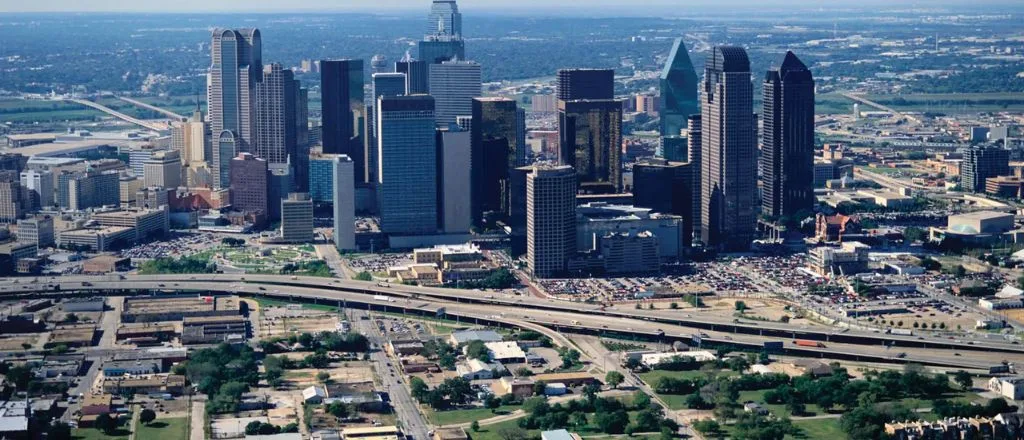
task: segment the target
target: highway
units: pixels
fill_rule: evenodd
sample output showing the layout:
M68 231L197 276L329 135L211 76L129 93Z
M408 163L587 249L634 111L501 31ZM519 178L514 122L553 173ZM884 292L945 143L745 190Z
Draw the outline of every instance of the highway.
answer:
M98 110L125 121L145 128L151 130L159 132L168 130L169 126L165 123L148 121L142 120L117 111L97 103L83 99L67 98L66 101L71 102Z
M183 122L188 121L186 117L150 104L127 97L117 97L121 100L142 108L160 113L177 122Z
M293 278L284 276L192 275L127 276L125 281L116 276L64 276L53 280L21 278L16 285L9 279L0 281L0 293L40 296L48 294L65 295L69 293L116 295L150 291L185 292L220 292L244 295L261 295L294 301L303 300L352 308L434 315L443 308L447 318L473 324L519 327L540 331L552 337L557 345L569 344L563 333L579 333L653 340L690 342L693 334L702 334L702 342L756 349L767 341L783 341L786 355L869 362L902 363L912 362L949 368L982 369L1006 361L1017 363L1024 362L1024 352L1016 345L985 342L972 344L945 340L922 341L917 339L884 334L845 332L828 333L827 329L812 330L832 339L822 347L797 346L785 338L737 330L770 326L776 324L763 322L716 324L718 329L706 329L684 323L678 318L653 320L651 311L602 311L592 306L569 303L553 307L544 300L510 300L511 304L505 304L481 292L444 289L446 294L476 295L475 301L485 300L490 302L466 302L462 299L432 297L411 286L379 287L374 284L326 278ZM784 331L803 338L810 329L791 328ZM272 284L263 280L293 283L286 286ZM898 348L890 346L896 342L906 345Z

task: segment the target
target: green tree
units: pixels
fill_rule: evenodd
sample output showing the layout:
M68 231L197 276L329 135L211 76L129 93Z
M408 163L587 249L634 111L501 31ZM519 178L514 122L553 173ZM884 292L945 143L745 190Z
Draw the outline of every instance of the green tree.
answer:
M478 359L486 362L490 360L490 353L483 341L475 340L468 343L466 347L466 354L468 358L473 359Z
M108 435L112 433L117 427L117 423L115 419L108 413L100 413L94 422L94 427L98 430L103 432Z
M669 306L669 308L674 310L679 308L679 306L677 302L671 302Z
M963 370L958 370L954 375L954 380L962 390L968 391L972 389L973 385L973 379L971 374Z
M371 273L366 271L362 271L357 274L354 278L354 280L361 281L373 281L373 277Z
M594 422L601 432L609 434L620 434L624 433L630 421L629 416L623 408L612 412L598 412L594 417Z
M143 424L147 425L156 419L156 413L152 409L146 408L140 412L140 420Z
M625 378L620 372L614 370L607 372L605 378L605 382L614 389L624 382Z
M734 306L735 310L741 313L744 313L748 308L748 307L744 301L739 300L735 302Z
M330 381L330 374L325 371L321 371L317 373L316 377L318 381L322 383L326 383Z
M410 384L411 396L420 402L424 402L426 398L429 391L428 385L420 378L416 376L412 376L410 379Z
M480 430L480 426L479 421L475 420L473 420L470 426L470 428L473 432L477 432Z
M50 425L47 430L47 434L46 438L49 440L71 440L71 429L69 425L62 422L58 421Z

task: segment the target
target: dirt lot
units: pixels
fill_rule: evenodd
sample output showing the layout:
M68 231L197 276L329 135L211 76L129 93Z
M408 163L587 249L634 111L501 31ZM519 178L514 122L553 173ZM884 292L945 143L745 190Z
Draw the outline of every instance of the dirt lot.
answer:
M286 314L272 315L268 316L267 311L280 308L266 308L260 319L257 338L262 339L280 336L286 336L297 333L318 333L324 331L335 331L339 323L339 317L335 314L313 314L307 310L302 310L305 314L301 316Z
M319 369L295 369L285 371L284 378L288 384L288 389L300 389L320 383L315 377L319 372L324 371L330 374L330 381L337 383L358 383L374 381L374 371L368 362L360 361L349 361L334 364L335 368ZM290 359L299 360L312 353L308 352L283 354Z
M17 335L7 336L0 338L0 351L24 351L25 349L22 344L29 344L36 348L42 347L45 339L49 334L44 333L39 334Z

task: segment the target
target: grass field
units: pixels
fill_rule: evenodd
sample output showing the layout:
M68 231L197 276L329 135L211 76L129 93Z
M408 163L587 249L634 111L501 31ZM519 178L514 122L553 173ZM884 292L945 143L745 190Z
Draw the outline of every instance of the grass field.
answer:
M467 430L473 440L505 440L499 433L503 430L512 429L518 429L518 420L509 420L491 425L482 426L479 431L475 432ZM571 431L580 434L582 438L592 437L610 440L615 439L646 440L653 440L660 437L657 435L635 435L631 436L621 435L609 435L598 432L593 426L586 426L581 429L567 428ZM541 430L524 430L526 434L526 438L540 438ZM629 412L631 419L635 416L636 412ZM592 420L594 414L588 414L588 420Z
M641 379L647 384L653 388L661 377L669 377L685 379L695 379L703 377L708 373L700 370L684 371L673 371L655 370L640 374ZM685 401L688 395L660 394L657 394L672 410L685 409L686 405ZM727 376L735 376L739 373L729 370L717 370L716 374Z
M504 405L493 411L485 408L463 409L459 410L441 411L427 410L427 417L434 425L447 425L467 423L477 420L477 421L508 414L521 408L521 405Z
M187 440L189 436L189 431L186 418L171 418L162 419L158 419L147 425L139 423L136 427L136 439L142 439L179 440Z
M72 430L72 440L127 440L130 435L130 431L122 427L112 433L112 435L108 435L97 429L93 428L80 428Z

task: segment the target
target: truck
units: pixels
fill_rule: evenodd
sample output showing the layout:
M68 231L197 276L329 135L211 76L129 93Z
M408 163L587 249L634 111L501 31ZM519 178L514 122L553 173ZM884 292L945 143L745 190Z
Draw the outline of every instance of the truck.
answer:
M793 344L804 347L810 347L825 348L826 346L824 343L817 341L798 339L797 340L793 340Z
M894 335L908 336L912 336L914 332L910 329L892 328L891 328L887 330L887 333Z
M389 301L390 298L387 296L380 295L376 295L372 297L374 300L383 301Z

